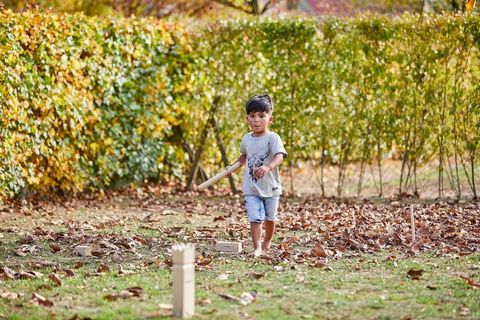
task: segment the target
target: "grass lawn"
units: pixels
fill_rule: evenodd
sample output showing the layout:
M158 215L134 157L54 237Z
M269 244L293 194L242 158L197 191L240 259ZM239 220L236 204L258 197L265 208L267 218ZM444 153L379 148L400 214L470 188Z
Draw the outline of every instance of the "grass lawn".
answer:
M478 250L459 254L439 254L425 246L413 254L395 245L371 252L357 245L339 254L339 243L329 239L350 229L339 224L340 219L330 221L326 206L318 210L326 223L319 228L317 220L305 220L318 208L306 203L307 212L291 222L295 228L290 229L284 224L279 228L272 253L259 258L251 257L248 230L236 196L222 202L217 199L193 201L170 197L164 199L133 201L116 196L115 201L99 204L78 203L67 207L45 207L28 210L15 208L2 211L3 222L0 231L0 319L156 319L171 318L172 286L170 263L172 242L196 242L196 319L480 319L480 309L480 255ZM212 242L215 238L244 240L246 251L237 255L216 254ZM474 249L479 239L465 237L478 227L478 218L457 232L449 226L447 238L458 237L460 245L467 240ZM314 239L323 239L329 255L325 258L311 257L311 250L315 243L301 240L314 237L325 228L330 238L322 235ZM73 247L80 242L91 244L98 253L93 258L73 255ZM362 232L372 232L378 229L367 228L368 224L376 224L357 213L356 240L362 241ZM330 212L348 211L344 204L327 203ZM287 211L300 212L297 208L285 206L285 217L289 217ZM372 214L374 204L369 204L362 212ZM424 220L422 229L434 228ZM396 213L395 223L401 223ZM303 222L300 230L297 221ZM405 229L406 238L410 230Z

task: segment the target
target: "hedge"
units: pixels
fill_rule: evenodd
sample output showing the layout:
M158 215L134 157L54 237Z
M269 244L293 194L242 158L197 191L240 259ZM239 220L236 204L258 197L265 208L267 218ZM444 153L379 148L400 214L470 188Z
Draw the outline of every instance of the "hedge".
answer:
M0 144L0 195L11 196L28 187L32 192L73 192L110 187L133 181L141 182L147 178L160 179L164 173L160 165L171 157L175 150L164 141L182 112L173 101L185 91L184 64L183 57L191 51L181 26L155 20L95 19L79 15L42 14L38 12L14 13L3 11L0 15L0 98L2 104L0 118L1 139Z
M437 161L439 169L439 192L441 196L445 180L460 194L459 170L464 171L474 196L480 143L479 58L480 22L476 15L413 16L407 15L397 18L366 16L343 20L270 19L223 22L186 30L181 24L155 20L88 18L82 15L61 15L30 12L18 14L3 10L0 14L0 133L0 196L10 197L26 190L39 193L102 190L148 179L159 180L186 179L191 159L185 151L187 145L194 149L202 142L206 147L202 163L208 168L218 167L221 162L214 135L209 135L207 142L200 141L201 133L211 115L211 107L216 104L215 116L231 161L237 156L239 139L247 129L243 106L249 96L259 92L271 93L275 102L273 129L283 137L290 155L290 165L312 160L323 166L328 163L340 166L337 195L341 195L345 169L352 162L360 163L359 194L366 165L376 166L381 177L383 159L398 156L403 162L398 191L416 190L416 169L424 163Z

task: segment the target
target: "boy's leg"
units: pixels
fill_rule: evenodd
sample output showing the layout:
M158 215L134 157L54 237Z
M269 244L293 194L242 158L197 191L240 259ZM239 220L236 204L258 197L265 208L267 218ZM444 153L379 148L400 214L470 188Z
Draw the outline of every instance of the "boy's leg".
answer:
M262 229L262 223L252 222L250 223L251 227L251 232L254 249L254 255L260 255L262 251L260 244Z
M265 235L264 240L262 244L262 250L265 251L269 250L271 245L271 241L273 237L273 235L275 231L275 221L271 221L267 220L264 222L265 230Z
M265 198L264 202L265 210L265 223L264 221L265 228L265 237L262 244L262 249L265 251L269 250L271 245L271 241L273 237L275 230L275 222L277 218L277 212L279 204L279 196Z
M245 196L245 205L247 213L251 228L251 232L254 250L254 255L257 256L261 255L262 251L261 245L262 227L263 223L265 219L265 210L263 200L256 196Z

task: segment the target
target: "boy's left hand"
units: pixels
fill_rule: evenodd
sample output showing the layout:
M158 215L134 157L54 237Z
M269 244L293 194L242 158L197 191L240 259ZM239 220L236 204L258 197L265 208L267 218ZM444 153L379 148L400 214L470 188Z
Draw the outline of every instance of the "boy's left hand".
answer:
M267 174L267 173L271 171L271 168L268 166L265 165L254 169L254 174L257 179L260 178L261 178Z

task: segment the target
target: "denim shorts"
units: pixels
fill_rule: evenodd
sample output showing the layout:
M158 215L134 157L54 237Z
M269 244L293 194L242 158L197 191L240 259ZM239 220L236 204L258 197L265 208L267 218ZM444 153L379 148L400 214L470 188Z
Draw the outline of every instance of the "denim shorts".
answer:
M279 204L279 196L268 197L250 196L246 195L245 198L245 206L247 213L249 222L256 222L261 223L265 221L275 221L277 218L277 211Z

